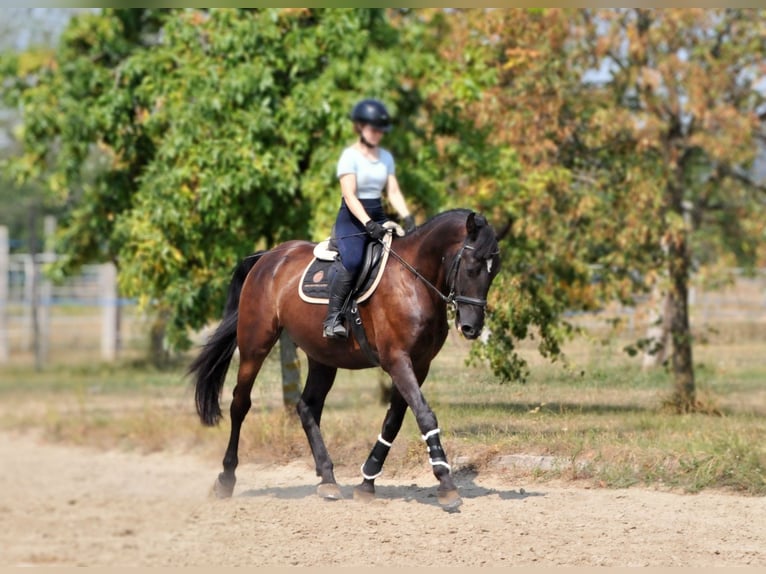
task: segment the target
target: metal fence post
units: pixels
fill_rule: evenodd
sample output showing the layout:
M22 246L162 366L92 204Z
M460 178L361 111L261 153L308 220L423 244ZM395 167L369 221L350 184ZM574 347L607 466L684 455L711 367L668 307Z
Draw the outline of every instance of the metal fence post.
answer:
M99 266L99 283L101 314L102 318L101 327L101 355L103 359L111 361L117 359L119 337L118 302L116 282L117 275L116 266L112 263L106 263Z

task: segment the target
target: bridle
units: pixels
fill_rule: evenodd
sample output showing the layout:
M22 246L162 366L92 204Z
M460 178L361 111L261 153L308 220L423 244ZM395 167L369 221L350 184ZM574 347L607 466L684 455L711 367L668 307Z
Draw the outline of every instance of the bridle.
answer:
M453 259L447 275L447 286L449 290L447 296L443 293L410 264L399 255L390 247L383 246L392 255L406 268L438 294L443 301L457 309L457 304L465 304L478 306L485 310L487 306L487 299L475 298L457 294L457 280L459 268L462 261L462 257L465 250L475 250L474 246L468 245L464 239L463 244ZM498 254L499 250L489 254L492 256Z
M488 300L484 299L475 298L457 294L457 287L458 273L463 254L466 249L471 250L476 250L473 246L466 244L464 239L463 244L457 254L453 259L447 279L447 285L450 290L448 294L444 300L456 308L458 303L472 305L481 307L482 309L486 309Z

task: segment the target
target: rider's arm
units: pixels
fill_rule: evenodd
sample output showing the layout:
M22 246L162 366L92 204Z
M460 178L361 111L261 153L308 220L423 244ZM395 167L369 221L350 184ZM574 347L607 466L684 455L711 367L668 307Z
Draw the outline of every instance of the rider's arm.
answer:
M342 195L348 208L355 217L364 225L371 219L364 207L356 195L356 175L353 173L347 173L339 177L341 187Z
M388 199L391 205L399 215L402 220L410 214L406 204L405 200L400 188L395 174L389 174L387 181L387 187L386 185Z

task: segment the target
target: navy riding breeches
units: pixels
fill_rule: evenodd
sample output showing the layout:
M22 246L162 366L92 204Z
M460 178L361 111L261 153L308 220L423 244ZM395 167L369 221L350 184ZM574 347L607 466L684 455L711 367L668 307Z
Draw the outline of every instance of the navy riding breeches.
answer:
M356 275L362 265L366 246L372 240L367 234L364 225L351 213L346 204L343 199L335 224L335 234L342 264L352 274ZM388 221L380 199L361 200L361 202L369 216L375 221L381 224Z

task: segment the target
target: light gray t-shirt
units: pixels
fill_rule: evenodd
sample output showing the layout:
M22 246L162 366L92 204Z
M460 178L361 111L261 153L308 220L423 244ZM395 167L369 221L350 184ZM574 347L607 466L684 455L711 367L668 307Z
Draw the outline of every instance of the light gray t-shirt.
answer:
M337 177L352 173L356 175L357 198L362 199L379 199L390 175L395 173L395 166L393 156L386 150L378 147L379 155L378 160L370 160L354 147L350 146L344 150L338 162L337 169Z

